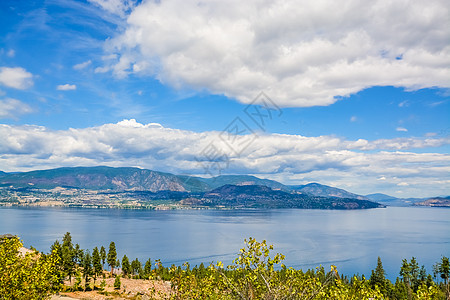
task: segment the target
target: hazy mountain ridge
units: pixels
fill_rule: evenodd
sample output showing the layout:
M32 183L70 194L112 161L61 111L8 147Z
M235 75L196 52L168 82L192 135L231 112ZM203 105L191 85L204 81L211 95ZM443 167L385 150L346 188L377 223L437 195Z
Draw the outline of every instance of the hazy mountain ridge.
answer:
M368 198L363 196L348 192L348 191L341 189L324 185L317 183L310 183L305 185L293 185L289 186L291 189L305 193L317 196L329 197L350 198L361 200L369 200Z
M364 196L370 200L375 201L390 201L398 199L398 198L388 195L380 193L374 193L372 194L366 195Z

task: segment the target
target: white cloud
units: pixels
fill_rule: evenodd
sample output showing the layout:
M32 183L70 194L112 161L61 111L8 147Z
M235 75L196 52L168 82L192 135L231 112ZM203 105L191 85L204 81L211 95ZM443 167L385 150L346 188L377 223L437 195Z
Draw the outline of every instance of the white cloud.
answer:
M450 155L438 153L415 153L410 151L414 148L423 148L450 145L450 138L420 139L407 138L403 139L368 141L362 140L350 141L331 136L309 137L281 134L259 134L239 156L228 145L239 147L237 143L221 139L221 132L211 131L198 133L184 130L167 128L158 123L142 124L132 119L117 123L88 128L53 131L44 127L0 125L0 155L0 164L5 171L15 171L65 166L84 165L88 166L97 165L124 166L137 165L146 168L177 173L187 173L205 176L205 167L211 167L211 155L220 154L224 162L222 173L235 174L251 174L295 184L316 181L326 184L335 184L342 187L351 186L351 191L363 193L396 191L401 182L407 183L405 194L443 194L450 193L449 184L441 184L446 180L450 181ZM418 186L423 186L423 190L417 190ZM244 140L250 136L241 136Z
M33 85L32 74L28 72L24 69L20 67L16 67L12 68L8 67L0 67L0 84L11 88L20 89L25 89L30 87Z
M397 126L396 131L403 132L407 132L408 130L406 128L402 127L398 127Z
M164 83L177 87L204 89L249 103L262 89L281 106L308 106L333 104L340 97L345 97L372 86L394 86L414 90L429 87L450 88L450 46L446 37L450 36L450 21L447 2L443 0L417 1L377 1L365 2L348 0L343 3L330 0L318 1L277 0L221 1L168 0L164 1L144 1L135 7L127 18L127 27L125 31L108 42L107 48L118 57L113 64L107 64L96 72L102 72L110 69L121 78L133 72L154 76Z
M7 118L17 118L17 116L24 114L30 113L34 110L28 105L16 99L11 98L7 98L5 99L0 99L0 119Z
M66 84L62 85L59 85L57 86L57 90L63 91L76 90L76 85Z
M91 66L92 61L90 60L74 65L73 68L73 69L77 70L81 70L89 66L90 64Z
M126 12L130 10L135 4L136 0L87 0L92 3L93 3L98 6L109 12L120 16L124 16Z

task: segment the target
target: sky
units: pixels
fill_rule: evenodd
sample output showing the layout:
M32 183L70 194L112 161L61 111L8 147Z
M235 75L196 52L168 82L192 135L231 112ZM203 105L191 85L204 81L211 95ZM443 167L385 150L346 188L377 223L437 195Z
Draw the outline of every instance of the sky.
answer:
M8 172L79 166L137 167L172 173L207 177L228 174L249 174L290 184L323 183L363 195L378 192L398 197L426 197L450 194L450 11L446 0L414 1L332 1L272 0L222 1L162 0L158 1L108 0L1 0L0 5L0 170Z

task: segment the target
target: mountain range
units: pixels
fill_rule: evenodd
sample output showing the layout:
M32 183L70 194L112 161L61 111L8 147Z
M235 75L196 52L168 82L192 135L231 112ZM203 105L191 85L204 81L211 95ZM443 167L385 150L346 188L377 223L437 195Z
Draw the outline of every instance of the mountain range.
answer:
M22 188L29 187L41 189L50 189L58 187L98 190L125 191L149 191L153 192L164 191L192 192L190 193L207 192L225 185L256 185L265 186L275 190L308 194L316 196L347 198L352 198L362 200L370 200L365 197L348 192L344 190L316 183L311 183L304 185L288 186L276 181L248 175L223 175L211 178L205 178L167 173L144 169L125 167L118 168L99 166L97 167L67 167L54 169L12 173L0 173L0 187Z
M393 205L406 206L424 199L415 199L411 201L407 199L400 199L383 194L358 195L345 190L317 183L310 183L303 185L285 185L276 181L248 175L223 175L211 178L205 178L193 176L180 175L144 169L128 167L122 167L118 168L102 166L95 167L68 167L37 171L8 173L0 171L0 187L14 189L26 188L41 189L51 189L59 187L102 191L135 193L140 197L151 199L173 198L184 201L203 205L228 206L242 206L244 200L246 207L282 207L315 208L318 202L322 208L351 208L356 199L359 206L364 207L376 207L370 203L379 202L385 205Z

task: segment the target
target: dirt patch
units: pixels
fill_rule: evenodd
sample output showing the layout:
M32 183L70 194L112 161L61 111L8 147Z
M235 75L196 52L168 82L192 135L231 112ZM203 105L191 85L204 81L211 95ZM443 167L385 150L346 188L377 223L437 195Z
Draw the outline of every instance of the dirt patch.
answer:
M84 291L66 292L53 296L50 300L67 299L96 299L100 300L111 299L139 299L143 300L148 299L168 299L171 292L170 282L164 282L166 281L121 278L121 288L117 290L114 287L115 278L106 278L105 281L106 285L103 291L97 290L82 292ZM102 279L98 279L96 282L97 289Z

